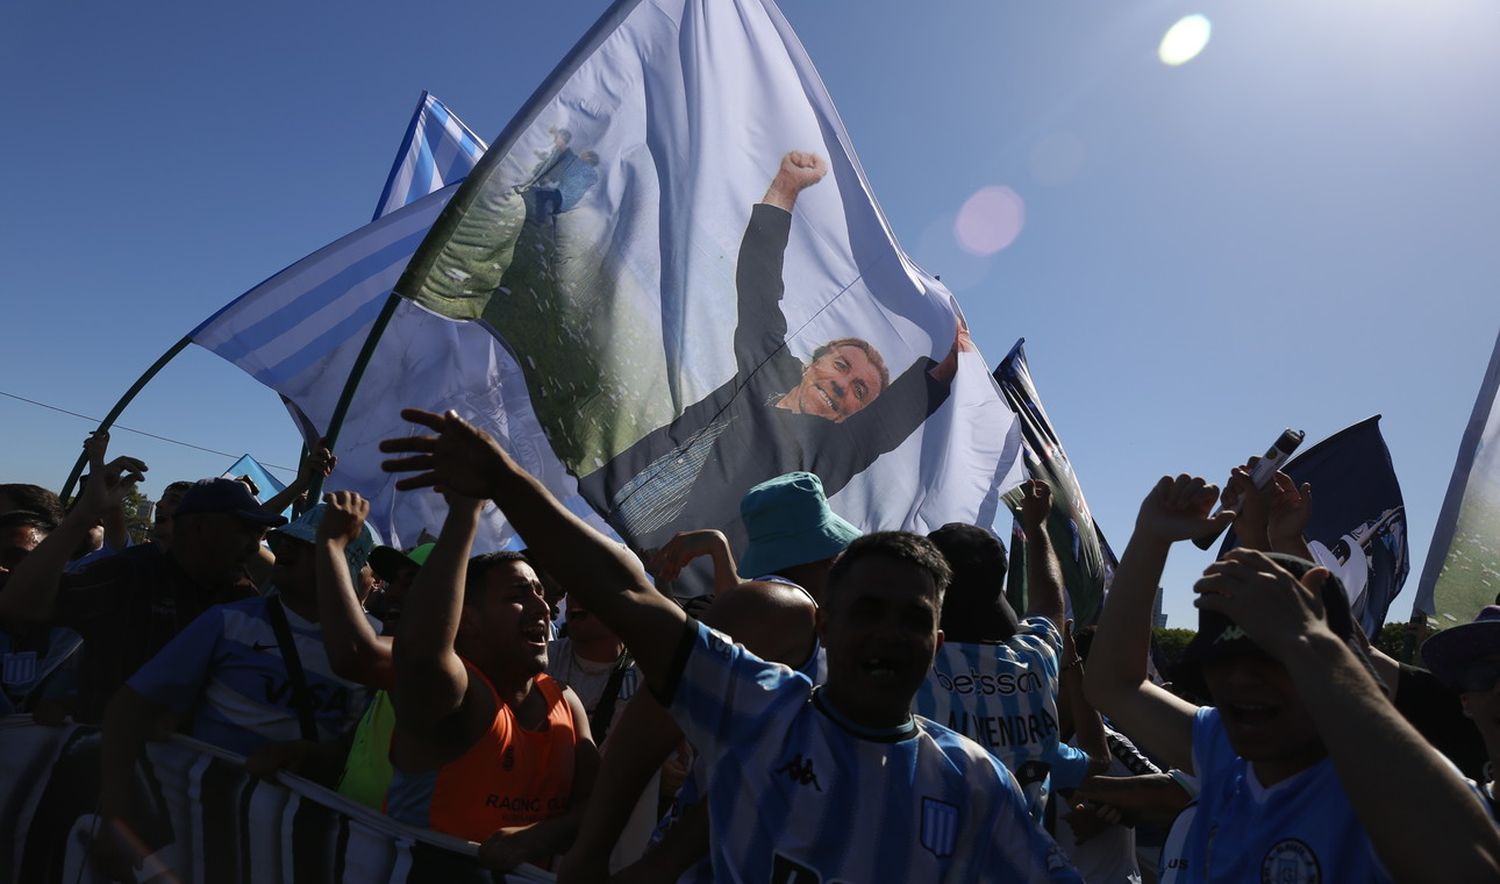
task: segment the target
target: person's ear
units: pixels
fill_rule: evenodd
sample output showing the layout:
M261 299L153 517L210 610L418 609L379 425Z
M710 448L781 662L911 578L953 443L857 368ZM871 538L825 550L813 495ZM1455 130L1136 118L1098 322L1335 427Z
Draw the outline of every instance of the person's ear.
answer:
M939 649L945 644L945 633L940 627L936 633L935 650Z
M1459 693L1459 697L1464 716L1472 720L1475 716L1473 711L1470 708L1468 694Z

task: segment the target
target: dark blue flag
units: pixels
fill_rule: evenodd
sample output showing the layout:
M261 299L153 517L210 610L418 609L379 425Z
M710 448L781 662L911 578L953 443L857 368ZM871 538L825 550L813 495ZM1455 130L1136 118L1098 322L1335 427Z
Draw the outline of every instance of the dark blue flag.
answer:
M1390 604L1401 591L1409 571L1406 515L1402 494L1379 425L1379 414L1346 428L1294 457L1283 470L1300 485L1305 482L1312 486L1313 507L1305 535L1315 559L1343 579L1354 611L1370 637L1383 626ZM1236 539L1231 528L1220 550L1221 556L1235 545Z
M993 373L1007 403L1016 414L1022 429L1024 467L1028 478L1044 479L1052 489L1053 511L1048 530L1069 592L1073 618L1080 627L1096 622L1116 560L1091 514L1066 452L1041 402L1029 370L1021 338ZM1007 594L1016 611L1025 610L1024 537L1017 530L1013 535Z

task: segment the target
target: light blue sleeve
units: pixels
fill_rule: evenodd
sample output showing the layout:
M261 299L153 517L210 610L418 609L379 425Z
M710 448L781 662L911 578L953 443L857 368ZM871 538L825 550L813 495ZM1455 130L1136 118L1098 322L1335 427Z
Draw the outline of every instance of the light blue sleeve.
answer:
M223 631L223 613L218 605L196 618L132 676L127 682L128 686L149 700L180 713L188 712L199 698L217 654L217 650Z
M1083 884L1083 879L1058 847L1053 839L1029 813L1025 797L1015 780L991 755L984 754L990 765L977 765L969 771L971 781L990 804L985 838L979 840L983 847L976 851L979 874L976 880L991 881L1066 882L1070 884Z
M1051 767L1052 789L1069 790L1077 788L1088 774L1090 758L1086 752L1069 744L1058 742L1056 758L1050 759Z
M811 681L783 665L764 661L725 635L695 623L697 629L668 708L694 749L714 760L735 741L754 741L774 726L771 721L799 708L811 697Z

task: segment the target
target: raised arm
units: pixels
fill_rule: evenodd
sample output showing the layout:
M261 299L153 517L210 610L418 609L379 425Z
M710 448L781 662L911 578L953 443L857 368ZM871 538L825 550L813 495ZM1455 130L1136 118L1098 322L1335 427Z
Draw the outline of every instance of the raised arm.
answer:
M80 542L106 510L120 505L148 469L142 461L131 457L120 457L91 471L91 478L72 510L65 516L61 524L21 561L11 573L0 596L0 625L52 620L54 607L67 561Z
M122 497L117 503L104 511L101 515L104 530L103 548L112 552L117 552L126 548L131 544L128 528L128 522L124 507L124 501ZM104 457L107 451L110 438L108 431L96 431L84 442L84 449L88 453L91 470L104 467Z
M788 326L779 306L785 291L783 276L784 256L789 238L793 206L802 190L817 183L827 172L826 162L816 154L794 151L785 156L762 202L753 207L741 244L736 263L737 321L733 345L740 375L753 370L784 344Z
M447 491L493 499L528 543L528 557L575 593L613 630L630 649L651 687L664 696L671 694L675 677L672 664L684 639L687 617L680 607L655 590L635 557L576 517L520 466L488 435L450 411L442 415L406 408L402 417L433 431L435 435L402 437L380 443L384 452L406 452L410 455L386 461L383 466L388 472L416 472L396 483L401 491L438 485Z
M727 537L717 529L700 529L676 533L667 543L650 555L647 567L659 581L675 581L688 563L699 557L707 557L712 561L715 595L728 592L740 584L737 568Z
M298 473L293 482L262 505L264 511L272 513L281 513L293 505L307 493L315 477L326 479L336 467L337 458L327 446L325 440L320 440L315 449L309 449L299 465Z
M1066 628L1066 609L1065 592L1060 565L1053 547L1047 525L1052 511L1052 496L1050 487L1044 480L1031 479L1021 485L1021 520L1026 539L1026 557L1028 606L1024 616L1046 616L1060 632Z
M1067 703L1078 748L1090 756L1086 779L1103 774L1111 767L1111 754L1106 730L1101 716L1087 699L1083 688L1084 666L1073 639L1073 623L1069 620L1062 629L1064 644L1059 676L1059 703Z
M369 502L353 491L340 491L325 495L326 510L317 532L315 559L318 608L322 637L334 672L344 678L377 688L390 688L394 675L391 639L377 634L371 625L357 596L346 558L346 548L360 538L369 509Z
M1261 553L1237 549L1210 567L1195 587L1198 607L1218 612L1234 621L1253 641L1286 668L1327 749L1348 800L1383 864L1396 881L1500 881L1500 834L1480 798L1453 767L1397 713L1351 648L1330 629L1319 593L1330 572L1323 568L1311 569L1300 581Z
M1147 671L1153 603L1171 544L1219 530L1236 516L1230 509L1209 517L1219 489L1199 478L1183 475L1162 478L1142 503L1134 532L1122 556L1102 612L1084 684L1088 700L1122 729L1172 766L1192 772L1192 730L1196 707L1148 681Z
M450 493L449 512L434 547L406 597L400 628L392 649L395 673L392 697L400 721L410 726L435 726L461 710L469 685L469 674L453 647L461 618L468 559L477 530L483 499L466 499Z

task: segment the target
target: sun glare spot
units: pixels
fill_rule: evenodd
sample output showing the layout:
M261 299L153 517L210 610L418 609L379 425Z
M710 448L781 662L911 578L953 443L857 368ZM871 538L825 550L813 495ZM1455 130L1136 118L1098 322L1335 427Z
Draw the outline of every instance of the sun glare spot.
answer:
M1025 221L1025 205L1023 199L1007 186L987 186L977 191L964 202L954 222L954 235L960 247L971 254L983 256L994 254L1010 246L1020 233Z
M1197 57L1209 42L1212 28L1210 21L1203 14L1193 14L1178 20L1164 35L1158 47L1158 55L1161 62L1169 66L1179 66Z

